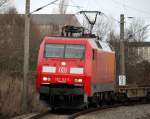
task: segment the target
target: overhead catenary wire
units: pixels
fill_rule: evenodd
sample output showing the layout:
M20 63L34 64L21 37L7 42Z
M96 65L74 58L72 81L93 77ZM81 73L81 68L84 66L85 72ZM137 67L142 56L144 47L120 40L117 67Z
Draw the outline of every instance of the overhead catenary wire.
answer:
M59 5L59 4L55 2L59 1L60 0L55 0L41 7L37 8L37 9L32 11L32 12L29 13L32 14L36 12L41 10L42 9L50 5L54 4ZM110 18L110 17L102 12L103 15L109 19L113 20L112 19L115 21L119 23L120 22L113 17ZM83 6L75 5L65 5L64 3L64 6L68 6L75 7L80 9L81 8L85 8ZM71 1L72 1L73 0L71 0ZM77 13L78 15L78 12Z
M39 11L44 8L50 5L54 4L58 1L60 0L55 0L41 7L37 8L37 9L32 11L31 13L30 11L30 14L34 14L32 13Z
M103 15L111 21L113 20L114 21L118 23L119 23L121 22L112 16L110 16L103 12ZM127 11L126 5L127 6L125 3L125 2L124 0L124 4L120 3L117 4L122 4L122 5L124 8L124 15L126 10ZM95 4L98 8L99 6L98 7L99 3L97 0L96 0L95 1L96 4ZM125 23L131 23L126 21L125 21ZM134 17L128 17L129 18L136 18ZM149 18L150 20L150 17L146 17ZM102 8L102 7L101 6L101 8ZM104 9L103 10L104 12ZM150 14L150 13L149 12L149 14ZM142 16L142 18L143 18L143 17ZM145 18L145 17L144 16L144 18ZM127 17L126 17L126 18L127 18Z
M63 6L68 6L78 8L82 8L82 6L74 5L68 5L64 4ZM57 3L52 3L58 5L60 4Z
M106 14L107 13L102 12L103 15L111 21L113 20L114 21L117 23L120 23L120 21L113 17ZM126 7L125 3L123 4L124 8L124 13L126 8ZM96 1L94 2L98 3L96 5L98 6L99 3ZM136 18L134 17L125 17L128 18ZM129 23L130 25L130 22L125 21L125 23ZM121 3L120 2L120 4L121 4ZM150 18L150 17L149 16L149 18Z
M120 23L120 21L111 16L111 17L103 13L103 15L107 18L112 21L112 20L118 23Z
M134 7L130 6L126 4L123 4L119 2L116 0L112 0L115 4L122 5L122 6L133 10L137 12L143 13L149 15L150 15L150 12L143 10L138 9Z
M38 8L30 13L31 14L40 10L52 4L59 4L55 2L59 1L60 0L55 0L51 2L39 8ZM103 16L104 16L110 20L112 21L112 20L118 23L120 23L120 21L111 16L111 17L106 14L107 13L101 12ZM64 3L64 6L69 6L79 8L83 8L83 6L75 5L65 5ZM113 0L115 3L123 5L125 7L131 7L127 5L124 3L125 4L120 4L122 3L115 1L117 0ZM145 28L144 26L143 28L132 34L133 35L137 33L138 32L139 32ZM96 1L96 3L99 3L97 1ZM149 26L148 24L147 28ZM97 5L99 4L97 4L95 4ZM71 1L72 1L73 0L71 0ZM125 9L125 8L124 7L124 9Z
M38 11L39 11L44 8L48 6L53 4L58 5L60 4L55 2L59 1L60 0L57 0L53 1L41 7L37 8L37 9L32 11L32 12L29 13L32 14ZM84 7L77 5L68 5L64 4L63 6L67 6L74 7L80 9Z
M111 21L113 20L114 21L118 23L120 23L120 21L115 18L111 16L111 17L105 13L103 12L102 13L105 17ZM95 4L96 3L95 5L98 7L99 7L98 4L99 4L98 1L95 0ZM102 10L103 11L104 11L104 9ZM102 8L102 7L101 6L101 8ZM100 10L100 11L101 11L101 10Z
M79 5L78 5L73 2L73 0L71 0L72 4L75 4L73 5L70 6L74 6L80 9L81 8L85 8L83 6Z
M123 6L124 10L124 15L126 10L127 12L127 8L126 7L130 8L129 7L132 9L136 10L136 9L140 11L140 12L144 12L149 15L150 15L150 12L140 10L136 8L135 9L130 6L129 6L125 4L125 0L124 1L124 3L123 4L119 2L118 2L115 0L113 0L113 2L117 2L115 3L120 5L121 4ZM105 13L104 16L108 18L108 19L112 21L113 20L119 23L120 23L120 21L111 16L111 17ZM100 3L96 0L95 1L96 4L95 4L98 8ZM150 17L143 17L141 18L150 19ZM137 18L135 17L127 17L130 18ZM125 21L125 23L131 23L126 21ZM101 8L102 8L102 7L101 6ZM104 12L104 9L103 10Z

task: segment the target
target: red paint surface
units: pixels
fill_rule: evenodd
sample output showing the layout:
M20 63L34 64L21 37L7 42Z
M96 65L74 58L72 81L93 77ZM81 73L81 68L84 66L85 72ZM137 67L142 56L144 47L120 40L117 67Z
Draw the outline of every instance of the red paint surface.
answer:
M97 51L96 54L95 60L92 59L92 50L94 49L91 43L87 38L53 38L45 37L43 41L40 46L38 59L37 70L37 74L36 85L37 91L42 83L58 84L62 83L67 84L75 84L74 79L77 78L81 78L83 79L83 83L79 83L79 84L83 84L84 88L84 91L88 94L86 95L91 96L91 86L94 84L98 83L102 83L113 82L115 78L115 64L114 66L115 61L115 57L114 53L109 53L101 51ZM66 58L68 59L60 58L44 58L44 48L46 43L71 44L80 44L85 45L85 56L84 60L80 59L76 59ZM42 73L42 67L43 65L56 67L56 73ZM70 74L70 68L72 67L80 67L84 68L84 74ZM67 72L65 73L61 73L57 70L61 67L64 67L67 68ZM46 77L50 77L52 79L49 81L43 81L42 78L46 76ZM61 62L65 62L66 64L65 66L61 66ZM108 67L108 62L111 62Z

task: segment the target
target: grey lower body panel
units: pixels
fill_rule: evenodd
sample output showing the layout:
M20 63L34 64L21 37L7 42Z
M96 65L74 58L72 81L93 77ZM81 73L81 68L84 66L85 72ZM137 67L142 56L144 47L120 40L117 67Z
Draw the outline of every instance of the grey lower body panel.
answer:
M104 92L111 91L115 91L115 85L112 81L112 83L102 83L92 84L91 89L92 94L99 92Z

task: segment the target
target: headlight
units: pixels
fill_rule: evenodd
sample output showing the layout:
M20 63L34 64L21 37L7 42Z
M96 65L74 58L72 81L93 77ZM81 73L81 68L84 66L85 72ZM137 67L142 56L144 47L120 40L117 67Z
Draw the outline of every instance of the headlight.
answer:
M47 77L43 77L43 81L47 81L49 79Z
M78 83L82 83L83 81L84 80L79 78L78 80L77 78L73 80L75 81L73 82Z
M70 68L70 73L73 74L83 74L83 70L85 69L82 68Z
M42 68L42 72L49 73L55 73L56 71L56 67L48 66L43 66Z
M43 77L43 81L50 81L52 79L49 77Z

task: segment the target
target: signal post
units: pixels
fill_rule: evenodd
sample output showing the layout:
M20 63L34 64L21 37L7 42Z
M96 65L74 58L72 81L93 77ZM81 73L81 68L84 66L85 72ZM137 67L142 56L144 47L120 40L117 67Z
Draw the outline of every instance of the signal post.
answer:
M120 17L120 66L119 81L119 86L125 86L126 85L126 81L125 68L125 53L124 38L124 14L121 14Z

